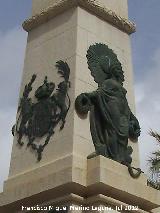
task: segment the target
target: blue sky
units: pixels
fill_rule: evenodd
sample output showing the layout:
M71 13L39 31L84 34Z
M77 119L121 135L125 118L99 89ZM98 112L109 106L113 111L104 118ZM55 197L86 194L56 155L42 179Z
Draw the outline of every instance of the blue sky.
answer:
M130 19L134 21L136 23L137 27L137 31L136 33L132 35L132 44L133 58L133 62L135 74L135 79L138 81L143 79L144 72L148 67L152 67L154 62L151 59L154 53L157 48L158 44L160 44L160 30L159 26L160 14L159 15L160 7L160 2L157 0L139 0L141 1L135 0L128 0L129 4L129 15Z
M135 89L137 113L142 129L142 134L139 141L141 160L141 167L146 170L146 161L152 150L156 148L151 137L147 133L151 127L156 130L160 130L160 99L159 95L160 87L159 81L160 77L159 70L160 72L160 29L159 25L160 15L160 0L128 0L129 4L129 18L137 24L137 32L131 36L132 40L132 47L133 63L135 79ZM27 35L22 29L21 26L23 20L30 16L31 10L31 0L6 0L1 2L0 13L0 89L0 142L1 146L0 155L0 190L2 190L2 183L7 177L8 173L12 142L11 128L15 120L18 99L19 89L21 79Z
M1 1L0 14L0 31L5 32L12 28L13 28L16 26L21 26L21 24L27 16L28 17L31 13L31 0L4 0L6 1Z

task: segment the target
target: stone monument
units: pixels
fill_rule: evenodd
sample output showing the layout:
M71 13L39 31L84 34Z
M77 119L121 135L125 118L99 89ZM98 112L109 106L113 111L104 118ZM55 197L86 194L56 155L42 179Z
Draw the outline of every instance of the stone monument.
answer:
M28 32L28 36L21 89L16 123L12 131L14 136L9 175L8 179L4 183L4 189L0 196L0 212L25 212L35 210L42 212L75 212L80 213L91 212L159 212L160 200L160 193L147 185L147 178L139 168L139 156L137 139L140 133L138 121L134 115L135 110L130 39L130 34L135 32L136 28L134 24L128 20L127 0L33 0L32 17L23 22L23 28ZM103 138L108 137L105 142L122 144L125 139L125 145L112 146L97 143L97 138L95 130L99 133L97 119L93 120L93 104L95 108L99 102L94 99L92 104L87 100L92 100L99 91L104 92L106 91L105 102L110 108L105 108L108 124L103 120L99 120ZM94 71L103 72L103 81L97 80ZM114 110L118 110L115 117L120 120L118 128L114 118ZM112 134L108 131L108 127L112 122ZM84 99L85 94L91 94L90 99ZM89 107L84 114L83 106ZM100 46L99 56L97 51ZM114 72L118 70L120 75ZM108 88L113 91L108 92Z

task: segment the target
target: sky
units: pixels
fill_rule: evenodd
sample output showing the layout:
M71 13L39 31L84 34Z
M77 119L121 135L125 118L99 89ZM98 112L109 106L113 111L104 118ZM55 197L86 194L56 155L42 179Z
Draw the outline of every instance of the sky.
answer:
M160 88L160 32L159 24L160 16L160 0L128 0L129 6L129 18L137 24L137 32L131 36L134 74L134 83L135 91L137 116L140 122L142 131L141 136L139 139L140 157L141 161L141 169L147 172L147 160L150 156L152 151L158 148L157 144L154 141L148 134L150 128L157 131L160 131L160 98L159 94ZM31 0L6 0L1 2L0 13L0 142L1 146L0 153L0 191L2 191L3 181L8 177L9 166L13 139L11 133L11 128L15 121L18 99L24 60L25 46L26 48L27 33L22 29L21 24L26 18L30 16L31 10Z

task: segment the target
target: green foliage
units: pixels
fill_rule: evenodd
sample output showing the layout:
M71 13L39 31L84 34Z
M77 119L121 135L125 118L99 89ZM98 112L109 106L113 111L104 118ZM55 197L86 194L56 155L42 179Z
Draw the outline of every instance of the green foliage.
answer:
M152 155L148 161L149 161L150 166L151 176L148 181L148 185L158 190L160 190L160 149L152 153ZM160 135L156 132L155 132L152 130L150 130L149 134L156 139L156 141L160 146Z
M148 180L147 182L148 186L149 186L155 189L160 190L160 184L155 182L151 180Z

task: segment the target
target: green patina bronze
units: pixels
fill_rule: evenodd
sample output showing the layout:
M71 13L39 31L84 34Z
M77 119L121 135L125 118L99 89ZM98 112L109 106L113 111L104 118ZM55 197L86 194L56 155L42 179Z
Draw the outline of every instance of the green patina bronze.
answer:
M65 119L67 114L70 107L70 99L68 95L68 90L70 86L69 78L70 74L70 69L67 63L62 61L57 61L56 65L58 72L64 79L64 81L60 82L57 89L55 93L53 93L55 89L55 85L53 82L49 82L46 76L44 82L35 92L35 97L36 101L34 103L29 96L29 95L32 90L32 85L36 79L36 75L33 75L30 82L26 85L24 89L23 96L20 100L20 104L18 108L18 114L19 114L17 122L12 129L12 134L16 133L18 138L18 144L22 146L24 144L22 140L23 136L27 136L28 140L27 147L30 147L37 152L38 156L38 161L40 161L42 157L42 153L46 145L48 144L51 137L54 133L54 129L58 123L61 123L60 130L64 129ZM41 138L46 135L46 138L43 144L35 143L35 138Z
M130 110L126 96L127 91L123 86L124 76L121 64L117 58L116 54L104 44L99 43L94 45L90 46L87 52L88 66L94 79L98 84L98 89L90 93L83 93L78 96L75 102L75 106L78 113L83 114L87 114L90 110L90 129L92 137L96 152L88 156L88 159L98 155L102 155L108 158L115 160L124 165L128 166L128 170L132 177L135 178L139 177L142 170L131 167L132 158L131 157L133 150L131 146L128 146L128 138L135 142L136 142L140 134L140 129L139 122ZM134 168L137 171L134 174Z

